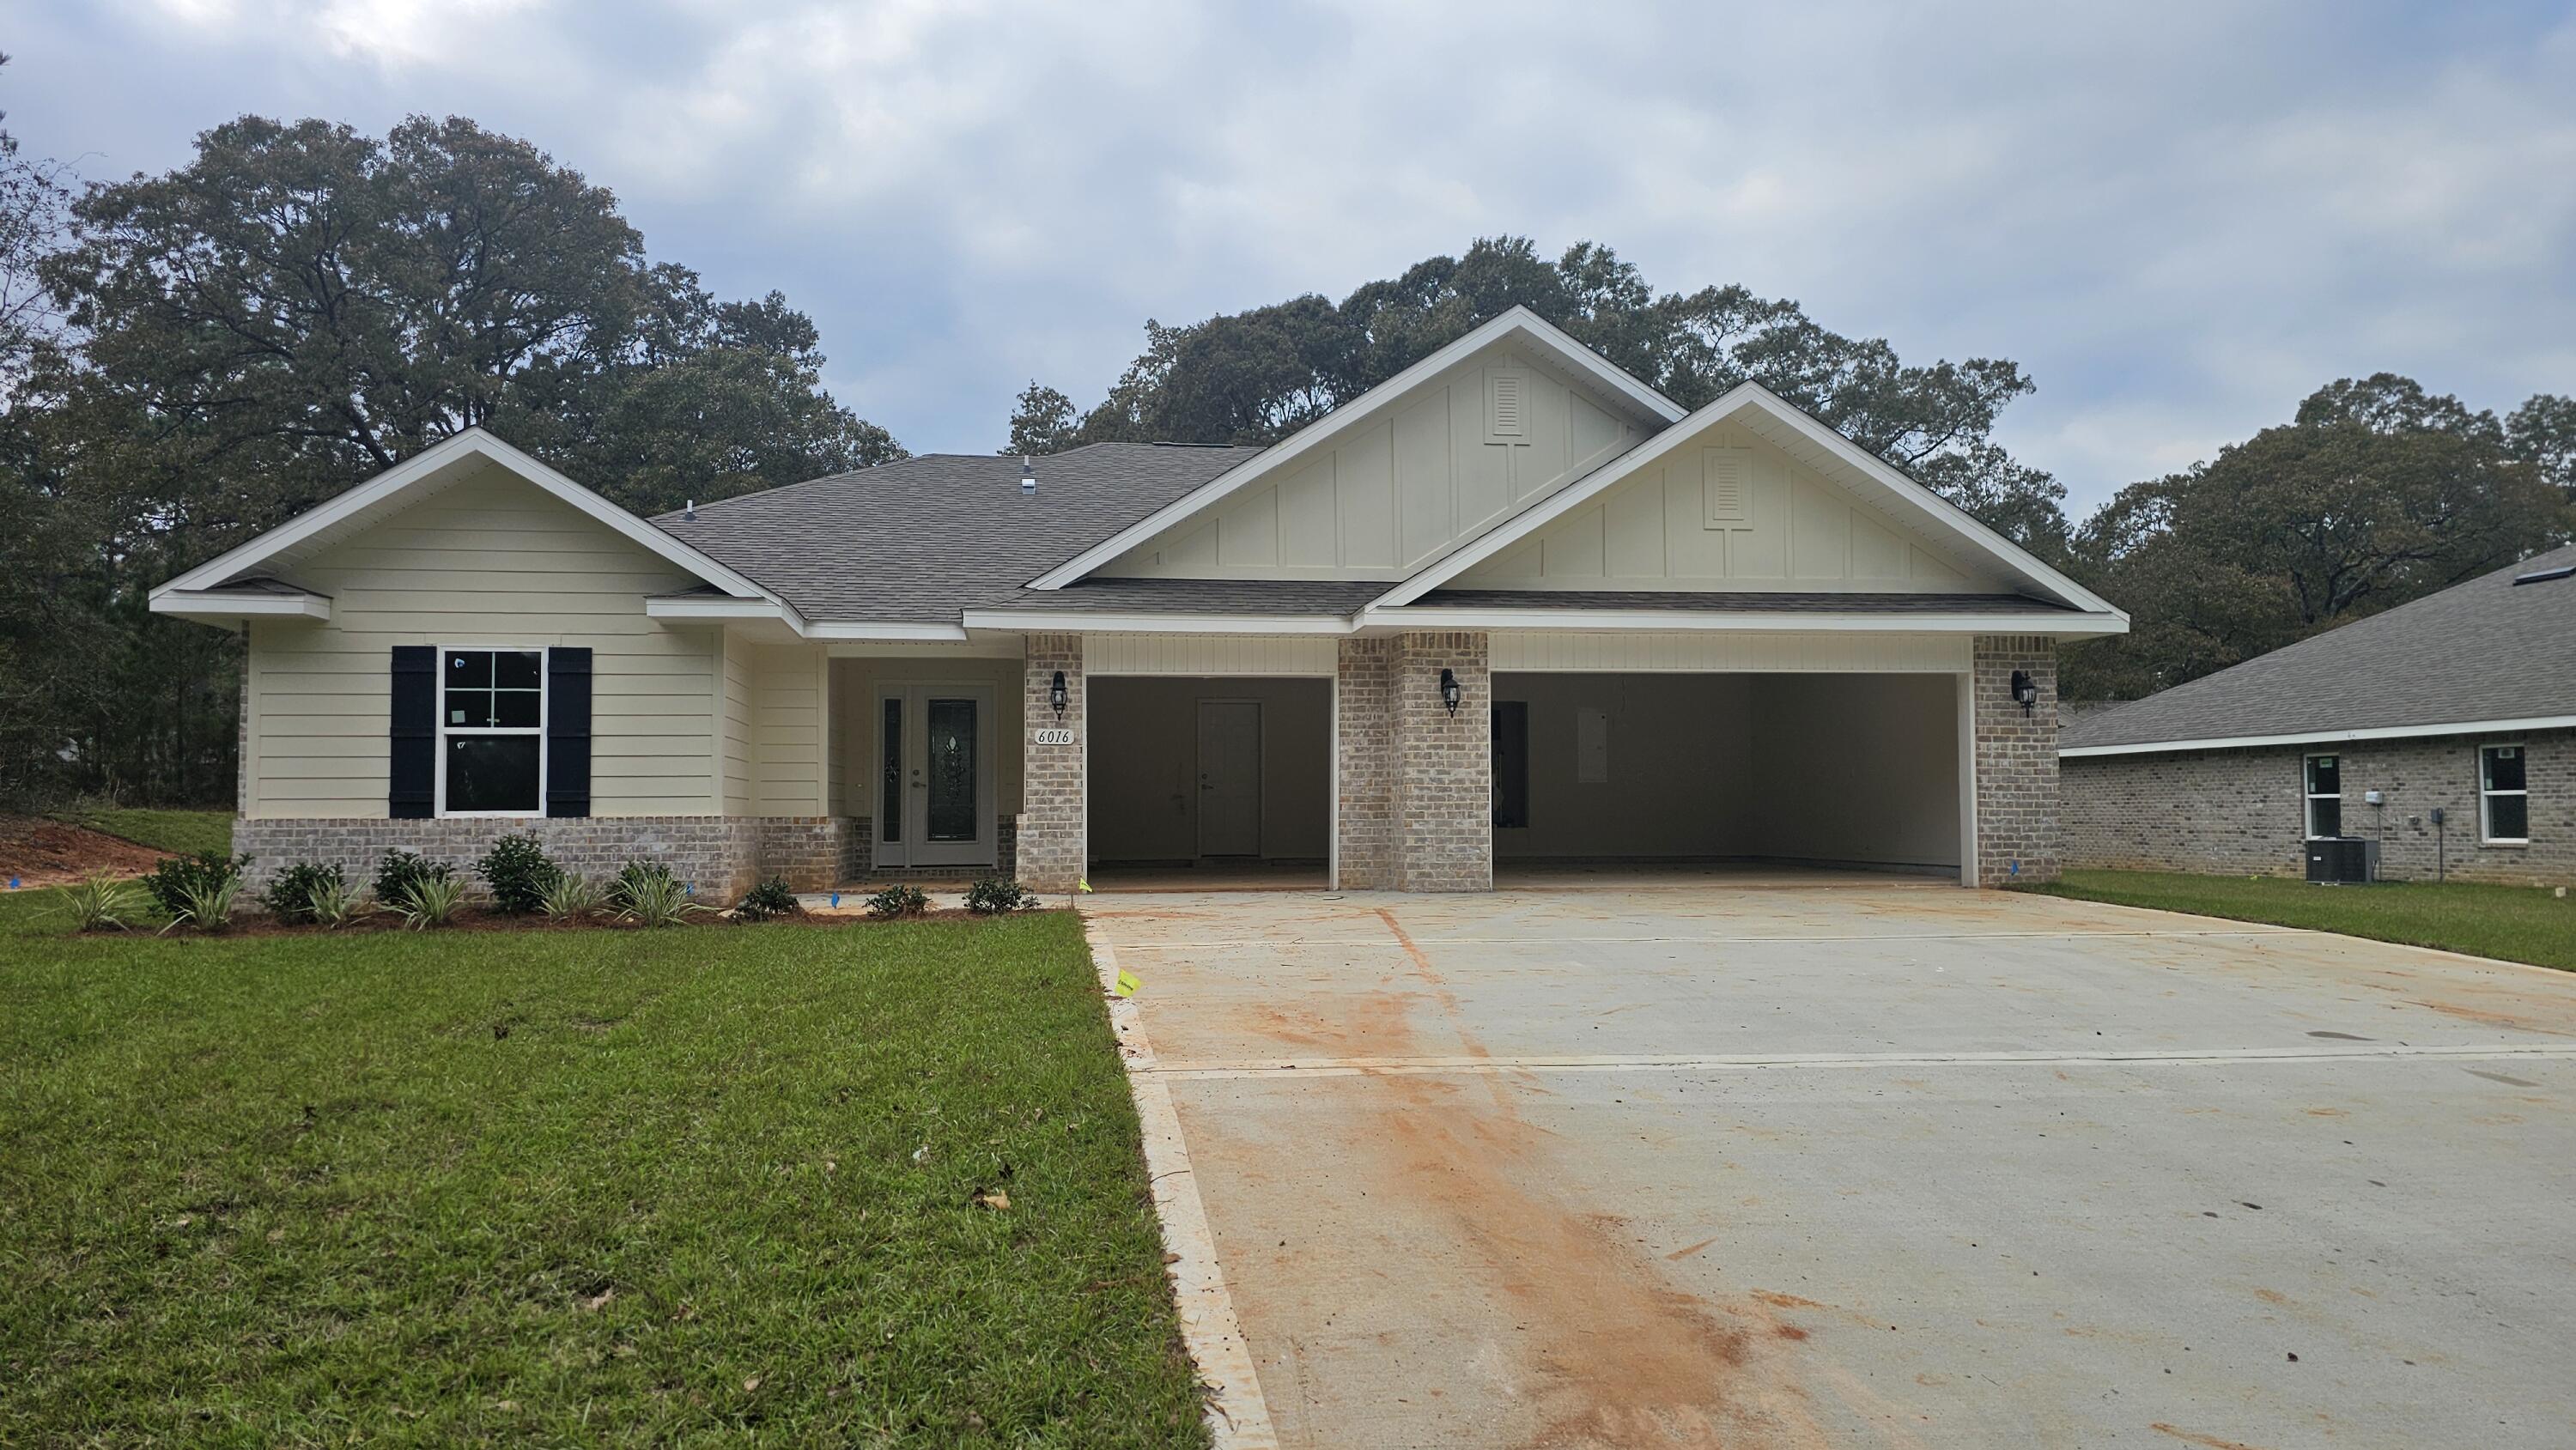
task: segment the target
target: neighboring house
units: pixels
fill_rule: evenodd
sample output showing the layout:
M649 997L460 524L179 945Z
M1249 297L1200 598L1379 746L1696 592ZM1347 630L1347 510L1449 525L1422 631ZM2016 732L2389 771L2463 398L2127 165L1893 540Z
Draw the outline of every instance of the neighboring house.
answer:
M2068 717L2059 738L2067 864L2235 873L2300 874L2307 837L2346 835L2378 839L2383 878L2555 883L2576 880L2576 546L2556 550L2133 703Z
M719 893L774 871L807 888L903 873L955 877L995 870L1062 892L1094 867L1256 862L1346 889L1485 890L1500 862L1735 858L1868 864L1955 874L1972 885L2049 877L2056 869L2055 641L2127 627L2111 606L1795 407L1750 384L1690 414L1525 310L1514 309L1268 450L1104 443L1038 459L936 455L640 520L481 431L459 435L154 592L155 611L248 631L237 842L266 872L295 859L365 864L394 846L467 860L499 832L531 828L578 870L651 854Z

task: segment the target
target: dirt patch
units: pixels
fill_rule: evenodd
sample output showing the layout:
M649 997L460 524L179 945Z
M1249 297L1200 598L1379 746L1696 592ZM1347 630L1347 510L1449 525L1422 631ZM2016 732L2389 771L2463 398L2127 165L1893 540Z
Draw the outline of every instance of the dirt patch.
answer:
M169 854L79 826L38 817L0 815L0 884L14 877L22 890L74 883L102 870L124 878L148 872Z

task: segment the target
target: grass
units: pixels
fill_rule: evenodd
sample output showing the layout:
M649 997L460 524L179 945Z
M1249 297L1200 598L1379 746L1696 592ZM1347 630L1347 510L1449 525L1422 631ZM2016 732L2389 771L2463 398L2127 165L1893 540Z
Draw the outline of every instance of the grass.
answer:
M1066 914L859 926L242 938L69 937L39 913L59 892L0 899L0 1442L63 1444L553 1443L1203 1446L1197 1387L1180 1345L1131 1104L1076 919Z
M233 812L223 811L110 808L77 808L56 813L58 819L139 844L179 854L194 854L201 851L231 854Z
M2381 883L2365 886L2324 887L2293 879L2228 877L2142 871L2067 870L2059 883L2034 889L2057 896L2327 931L2576 971L2576 895L2561 900L2548 889L2460 883Z

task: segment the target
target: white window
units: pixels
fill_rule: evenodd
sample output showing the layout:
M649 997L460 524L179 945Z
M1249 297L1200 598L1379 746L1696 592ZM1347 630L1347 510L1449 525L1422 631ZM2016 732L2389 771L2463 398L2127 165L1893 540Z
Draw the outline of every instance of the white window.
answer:
M2528 839L2528 803L2524 748L2517 744L2482 746L2479 753L2482 840L2491 843L2525 843Z
M2339 762L2335 755L2311 755L2304 759L2304 781L2306 834L2310 838L2341 836Z
M438 798L440 816L537 816L543 813L544 719L544 653L542 649L476 648L444 649L440 652Z

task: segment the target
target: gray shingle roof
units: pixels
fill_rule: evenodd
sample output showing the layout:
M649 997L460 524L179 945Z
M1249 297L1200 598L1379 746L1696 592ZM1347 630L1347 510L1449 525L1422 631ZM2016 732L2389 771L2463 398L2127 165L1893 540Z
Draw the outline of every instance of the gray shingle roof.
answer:
M956 622L962 609L1008 602L1041 573L1146 516L1253 455L1257 449L1104 443L1036 459L1037 493L1022 496L1018 456L931 455L702 505L693 521L673 512L650 522L777 593L812 621Z
M2016 595L1889 592L1820 592L1752 591L1722 593L1628 590L1623 591L1441 590L1427 592L1413 607L1475 609L1530 608L1744 612L1811 612L2061 614L2073 612L2067 605Z
M1054 591L1023 590L992 607L1087 612L1199 612L1229 614L1351 614L1393 587L1379 580L1314 581L1162 578L1090 578Z
M2137 701L2067 721L2060 732L2060 749L2339 732L2576 715L2576 577L2516 586L2517 575L2576 564L2576 547L2570 545Z

